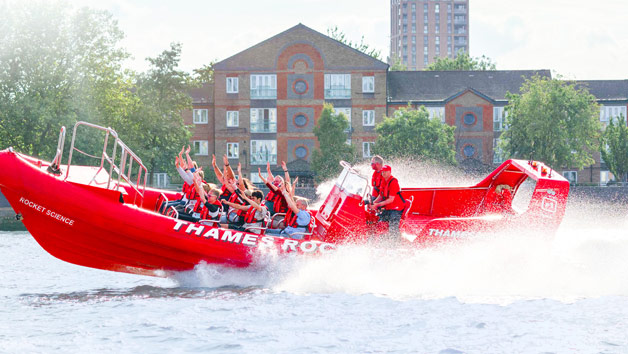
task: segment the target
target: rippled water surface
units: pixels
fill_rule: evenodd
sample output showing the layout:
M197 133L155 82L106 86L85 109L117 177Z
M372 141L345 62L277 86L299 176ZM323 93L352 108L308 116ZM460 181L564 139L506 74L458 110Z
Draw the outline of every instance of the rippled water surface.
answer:
M480 353L627 353L628 347L628 227L621 211L610 216L603 206L583 204L572 205L557 236L504 234L433 249L402 251L361 247L348 248L319 259L281 261L261 271L229 270L200 264L195 271L178 274L172 278L156 278L109 272L79 267L57 260L45 252L28 233L0 233L0 353L60 352L66 353L267 352L361 352Z

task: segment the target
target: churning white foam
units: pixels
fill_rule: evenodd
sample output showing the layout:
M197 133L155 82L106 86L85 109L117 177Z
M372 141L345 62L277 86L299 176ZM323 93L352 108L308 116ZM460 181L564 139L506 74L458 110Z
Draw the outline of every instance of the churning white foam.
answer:
M262 266L252 270L237 270L200 264L195 271L177 280L191 286L259 286L273 290L300 294L325 293L372 294L399 299L431 299L455 297L464 302L493 303L503 304L519 300L545 298L568 302L579 299L611 295L628 296L628 229L626 223L627 206L571 199L564 220L556 235L518 231L507 231L429 248L405 250L368 246L345 246L332 253L316 257L296 257L265 259ZM424 183L426 171L435 170L441 185L468 185L478 181L431 165L422 168L400 169L406 185L426 186L435 181L431 177L429 183ZM409 181L419 181L412 185Z

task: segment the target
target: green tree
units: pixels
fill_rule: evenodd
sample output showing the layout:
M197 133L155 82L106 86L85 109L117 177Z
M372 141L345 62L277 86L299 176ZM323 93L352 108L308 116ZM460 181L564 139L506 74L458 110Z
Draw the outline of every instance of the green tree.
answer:
M151 184L153 172L171 171L175 155L180 151L181 146L189 144L190 132L189 127L185 126L182 116L182 111L192 109L191 99L188 93L193 84L189 74L178 69L181 51L181 44L173 43L170 48L164 51L155 58L147 58L151 65L148 71L139 75L135 84L136 94L139 101L127 118L114 122L121 137L136 153L143 161L147 168Z
M381 51L371 47L364 42L364 36L361 37L360 42L354 42L348 39L344 33L336 26L327 29L327 35L332 38L340 42L364 53L378 60L381 60Z
M407 71L408 69L406 65L404 64L399 56L394 56L392 59L392 64L389 69L389 71Z
M128 82L120 65L129 54L118 46L123 35L110 13L83 8L75 11L67 3L35 2L0 2L0 146L12 145L21 152L52 159L59 130L62 125L70 127L78 120L95 121L101 114L123 111L128 102L124 96L129 91L120 90L120 83Z
M472 57L467 53L461 50L457 54L456 58L453 59L449 58L435 58L434 62L424 69L430 71L483 71L496 70L496 64L492 62L490 58L483 56L478 58Z
M602 158L612 173L621 181L628 181L628 128L625 117L622 115L616 119L611 119L600 139L601 144L600 148Z
M203 65L201 68L193 69L194 76L193 78L195 82L199 84L206 83L214 83L214 66L218 60L214 60L207 64Z
M329 104L325 104L320 117L314 129L314 134L317 136L320 148L314 150L312 157L312 169L316 174L316 180L320 182L337 175L341 170L339 163L342 159L351 163L354 155L354 150L353 146L346 144L347 139L347 135L346 131L349 127L349 123L347 118L343 113L333 114L333 106Z
M520 90L521 94L506 94L510 104L506 107L506 124L509 128L501 136L500 146L506 154L516 158L526 159L530 158L542 161L555 168L568 167L581 168L594 163L591 153L595 149L600 129L598 118L599 110L595 97L583 88L577 89L573 83L557 79L542 77L537 75L525 81Z
M385 117L383 121L377 125L376 130L378 135L374 148L374 152L386 158L413 158L417 157L442 163L451 164L456 164L454 138L454 127L442 123L437 119L429 119L429 113L422 105L419 110L414 110L409 107L398 110L390 117Z

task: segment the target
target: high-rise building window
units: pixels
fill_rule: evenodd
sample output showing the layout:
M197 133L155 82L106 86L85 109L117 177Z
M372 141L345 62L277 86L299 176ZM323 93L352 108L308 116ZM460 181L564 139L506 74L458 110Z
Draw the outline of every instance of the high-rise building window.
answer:
M428 11L428 4L426 3L424 3L424 13L427 13Z
M416 37L414 36L412 36L411 41L413 45L416 44Z
M427 34L428 32L428 25L424 25L424 33Z
M403 32L404 34L407 33L407 25L404 24L402 28L403 28Z
M416 11L416 5L417 4L413 3L411 5L411 11L414 12Z
M427 66L429 64L428 55L424 55L424 66Z
M238 77L227 77L226 80L226 92L229 93L238 93Z
M412 24L411 30L414 35L416 32L416 24Z
M426 13L424 16L424 23L428 23L429 21L428 20L428 16Z
M439 13L440 11L440 6L439 4L435 4L435 13Z
M426 57L429 53L428 52L428 47L426 44L424 47L424 54Z

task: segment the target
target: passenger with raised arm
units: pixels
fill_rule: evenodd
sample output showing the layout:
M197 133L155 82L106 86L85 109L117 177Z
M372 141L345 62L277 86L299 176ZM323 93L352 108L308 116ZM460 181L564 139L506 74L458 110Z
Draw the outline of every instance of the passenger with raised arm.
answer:
M285 217L284 222L286 226L282 229L266 229L266 235L275 235L294 238L297 239L301 239L305 236L303 234L309 231L308 229L312 220L312 215L307 211L308 205L307 199L298 197L292 197L284 185L281 187L281 191L287 202L289 209Z
M258 172L260 179L264 181L266 186L270 189L265 199L265 203L271 215L273 215L276 213L285 213L288 209L287 203L281 192L280 188L284 183L284 179L280 176L273 176L273 175L270 169L270 165L271 164L267 163L267 177L265 178L262 176L261 169L258 168Z
M380 221L388 222L390 235L400 236L400 232L399 228L401 219L405 205L405 201L401 194L400 186L397 179L392 176L391 167L388 165L383 165L381 173L384 181L382 190L379 195L369 207L373 210L382 208L380 215Z
M241 231L245 231L260 234L262 229L262 224L268 213L267 207L263 205L264 195L262 191L258 190L253 191L250 198L243 192L236 188L235 189L235 193L250 205L243 205L234 203L227 201L223 201L223 203L235 209L242 211L243 215L238 222L222 225L222 227Z

